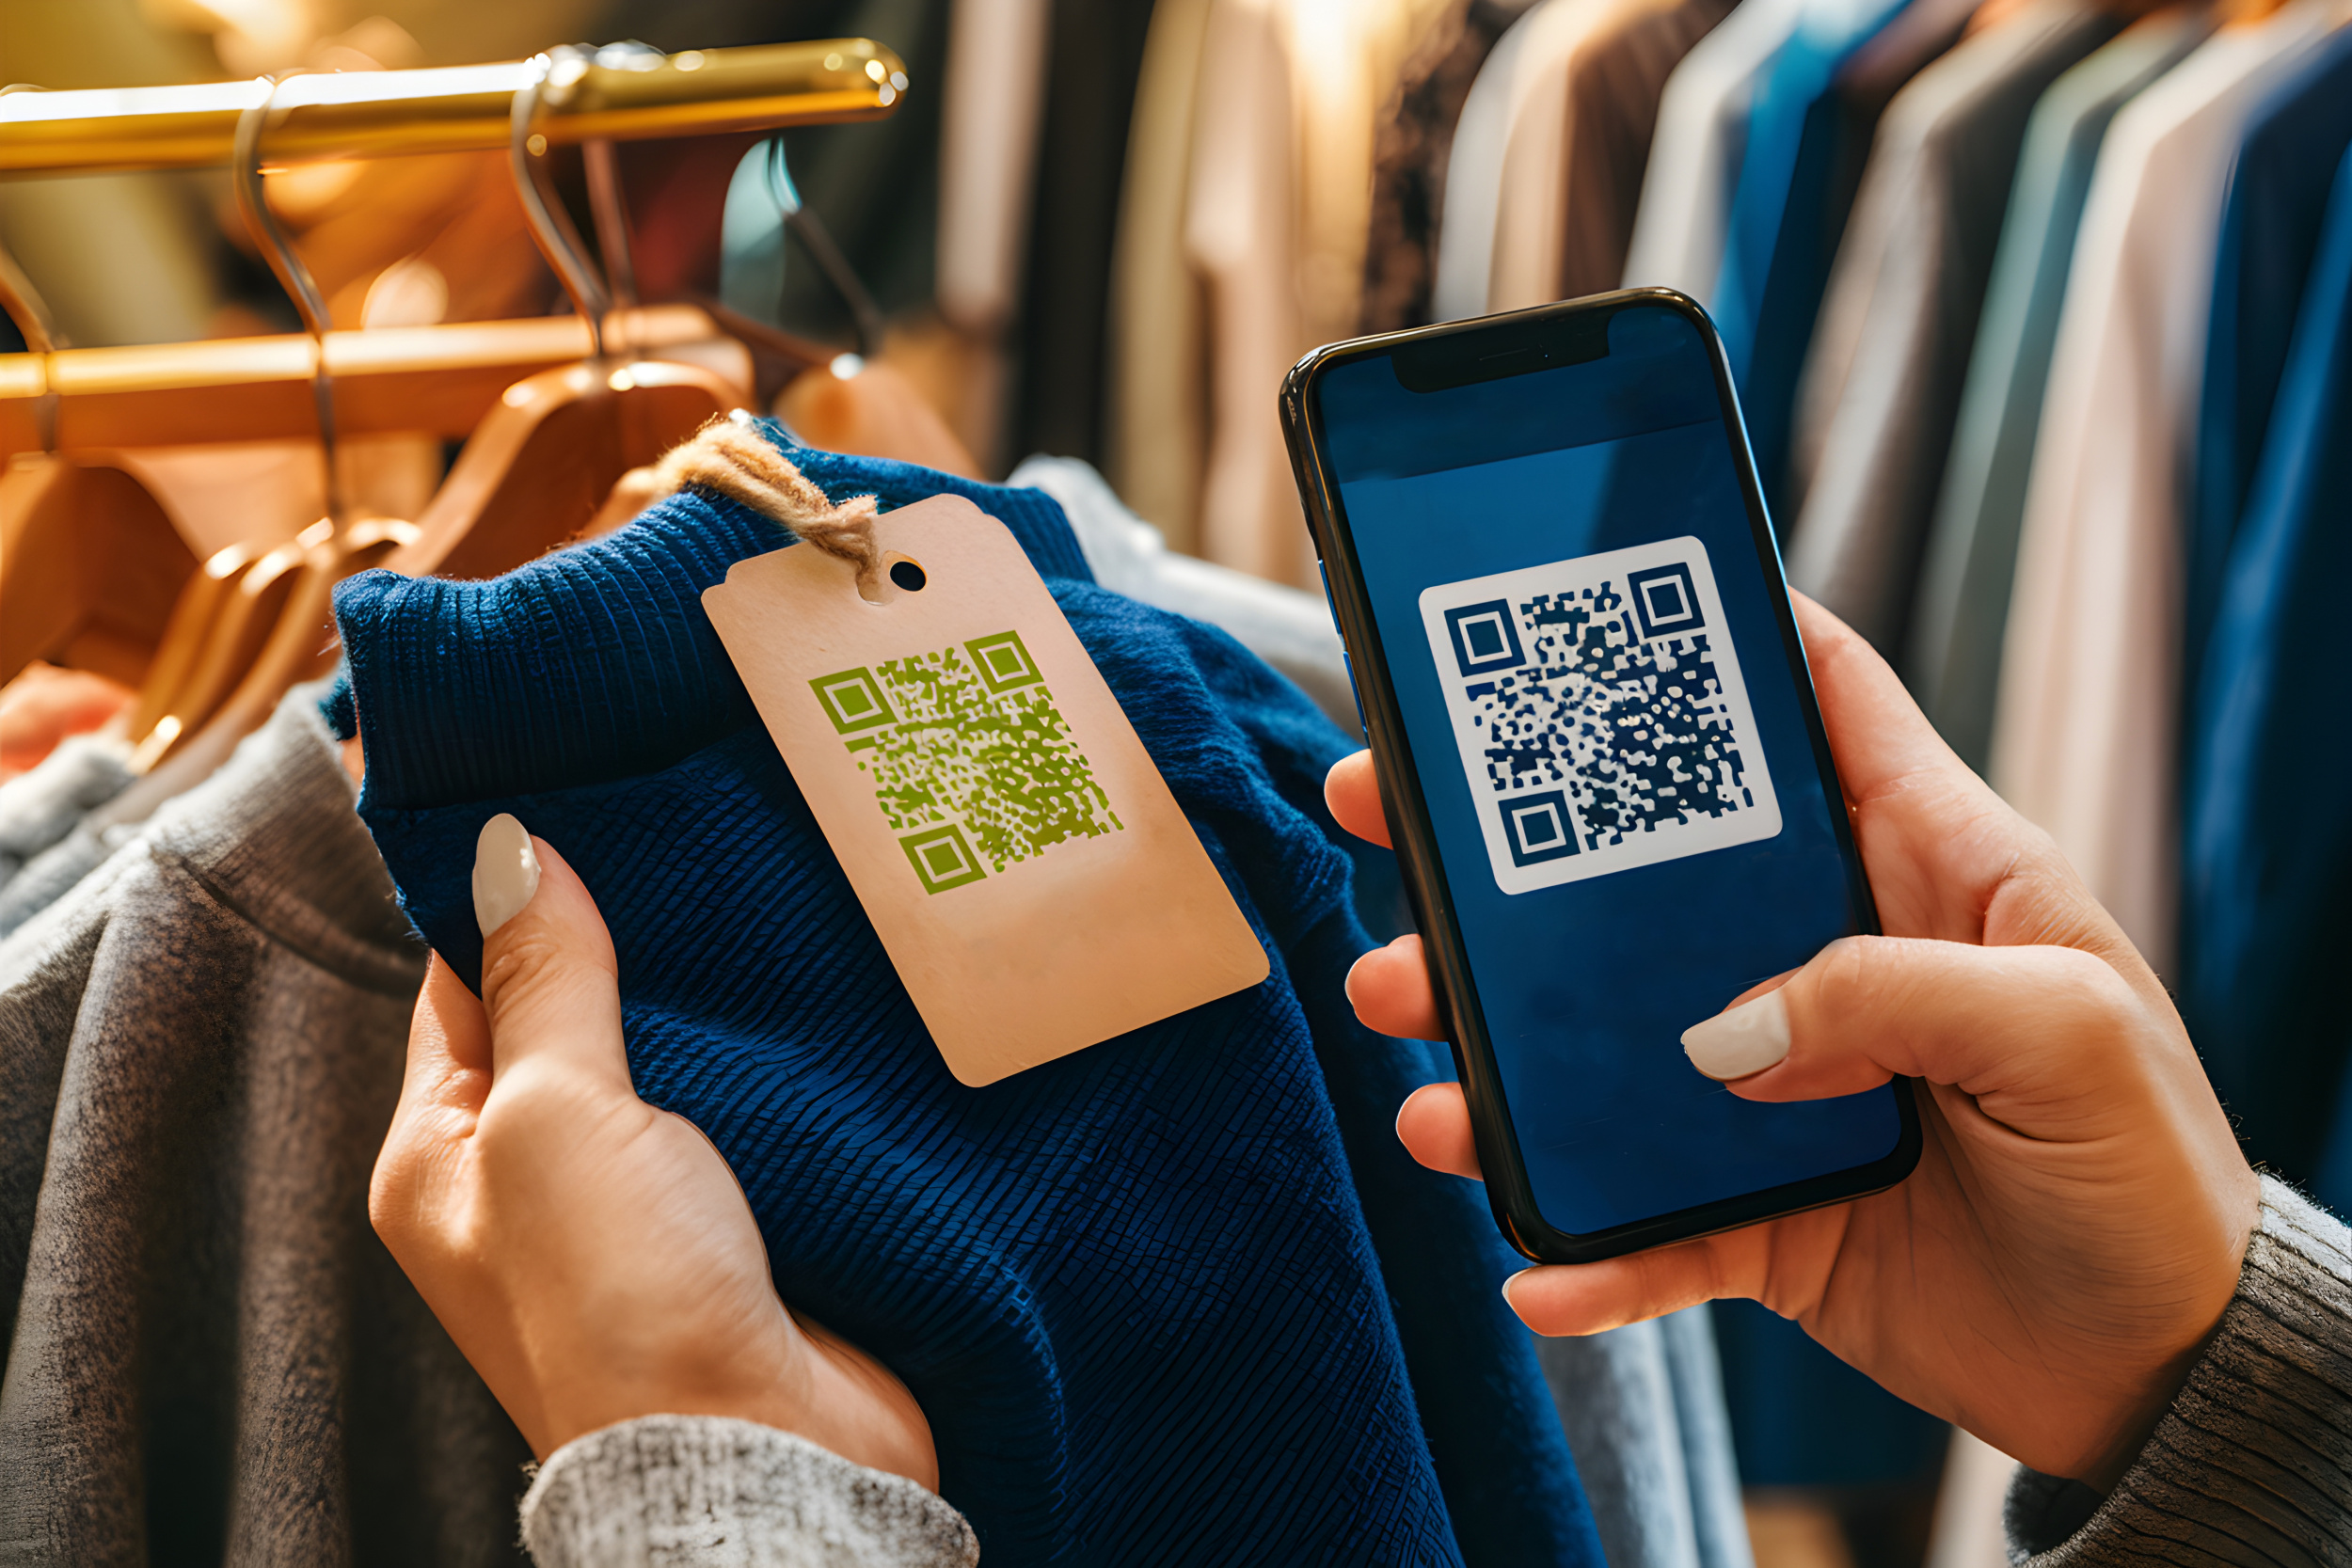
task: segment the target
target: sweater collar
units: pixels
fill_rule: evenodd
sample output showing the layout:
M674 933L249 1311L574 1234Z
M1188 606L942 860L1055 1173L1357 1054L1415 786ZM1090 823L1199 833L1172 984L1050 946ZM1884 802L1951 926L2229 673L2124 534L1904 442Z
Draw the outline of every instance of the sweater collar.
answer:
M612 534L556 551L498 578L466 583L371 571L347 579L335 593L336 615L368 763L362 808L413 809L602 782L661 769L757 720L755 708L703 610L700 595L737 562L793 543L782 527L731 500L692 490L664 499ZM1041 490L991 486L906 464L806 449L771 420L759 426L834 501L872 493L885 511L937 494L960 494L1008 526L1043 577L1092 580L1060 505Z

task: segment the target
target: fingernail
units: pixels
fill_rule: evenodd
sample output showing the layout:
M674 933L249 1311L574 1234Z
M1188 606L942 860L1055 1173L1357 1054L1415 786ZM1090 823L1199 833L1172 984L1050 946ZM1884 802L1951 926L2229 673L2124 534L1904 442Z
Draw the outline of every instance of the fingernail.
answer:
M485 824L479 836L471 886L478 925L485 939L521 911L534 895L540 881L540 866L529 833L514 815L501 813Z
M1730 1081L1757 1073L1783 1061L1790 1052L1791 1040L1787 1006L1782 990L1778 989L1688 1028L1680 1037L1688 1057L1700 1072L1718 1081Z

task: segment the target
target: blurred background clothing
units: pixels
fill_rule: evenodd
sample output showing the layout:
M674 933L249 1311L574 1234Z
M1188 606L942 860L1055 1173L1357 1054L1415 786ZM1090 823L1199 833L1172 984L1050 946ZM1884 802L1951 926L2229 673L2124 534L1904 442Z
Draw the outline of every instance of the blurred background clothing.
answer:
M1791 582L1844 616L1891 660L1956 752L2055 838L2170 984L2252 1157L2352 1203L2352 1042L2332 1004L2337 911L2352 874L2346 772L2321 709L2352 394L2344 304L2352 172L2352 39L2344 0L11 0L0 8L0 84L64 89L476 63L592 40L675 51L862 35L896 50L910 81L895 112L868 122L620 145L618 252L608 257L582 153L557 147L545 162L591 256L642 305L705 310L701 354L815 445L1039 486L1064 509L1106 586L1225 626L1352 731L1358 722L1275 411L1282 374L1317 344L1631 286L1682 289L1717 321ZM2002 1460L1868 1384L1781 1319L1740 1302L1542 1354L1613 1568L1991 1567ZM222 170L0 180L0 243L81 348L271 339L301 325L238 214ZM532 238L504 152L301 165L268 174L265 198L348 330L543 320L573 309ZM99 797L138 793L123 726L161 629L158 610L139 641L88 635L0 677L0 831L17 903L38 906L135 828ZM10 483L66 458L158 546L150 576L290 550L329 495L315 439L286 436L11 458ZM429 518L454 506L467 444L445 434L373 430L337 442L337 488L370 517ZM566 530L612 527L633 511L626 477ZM1385 928L1406 922L1390 874Z

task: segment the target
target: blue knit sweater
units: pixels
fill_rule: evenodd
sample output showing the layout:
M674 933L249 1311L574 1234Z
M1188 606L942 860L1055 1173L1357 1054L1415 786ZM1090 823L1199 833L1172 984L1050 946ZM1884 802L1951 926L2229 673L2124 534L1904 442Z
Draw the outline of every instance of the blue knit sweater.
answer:
M1443 1070L1431 1048L1378 1040L1354 1022L1341 982L1366 940L1319 784L1346 742L1296 690L1222 634L1097 589L1058 506L1041 492L981 486L911 467L795 450L795 461L834 498L877 492L887 508L944 491L965 495L1014 531L1104 675L1272 958L1263 985L978 1090L949 1077L698 602L733 562L789 543L777 527L733 503L689 492L615 533L481 584L364 575L342 585L336 605L369 766L359 805L419 928L470 985L481 953L468 890L474 837L488 816L510 810L565 856L598 899L618 951L629 1061L640 1093L706 1130L745 1186L787 1299L883 1359L914 1391L933 1427L945 1496L972 1520L991 1568L1039 1563L1602 1563L1587 1509L1527 1338L1496 1293L1512 1262L1471 1184L1414 1167L1391 1131L1403 1096Z

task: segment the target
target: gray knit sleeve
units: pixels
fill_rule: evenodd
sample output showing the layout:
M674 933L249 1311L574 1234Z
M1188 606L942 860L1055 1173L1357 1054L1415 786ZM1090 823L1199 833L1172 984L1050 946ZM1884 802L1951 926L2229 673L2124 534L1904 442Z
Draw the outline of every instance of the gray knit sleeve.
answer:
M2024 1568L2080 1568L2128 1563L2292 1565L2352 1563L2352 1233L2283 1183L2265 1177L2260 1227L2249 1244L2236 1294L2178 1398L2116 1490L2104 1500L2080 1483L2021 1469L2007 1501L2010 1560Z
M778 1429L726 1418L662 1415L637 1418L584 1435L558 1449L542 1466L520 1506L523 1541L539 1568L969 1568L978 1560L977 1542L963 1517L937 1496L907 1479L864 1467Z

